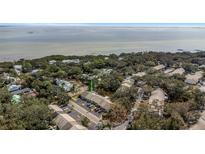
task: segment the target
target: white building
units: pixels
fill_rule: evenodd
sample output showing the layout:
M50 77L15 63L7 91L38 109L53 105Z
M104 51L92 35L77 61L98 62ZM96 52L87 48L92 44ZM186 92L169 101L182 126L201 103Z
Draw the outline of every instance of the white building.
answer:
M63 60L62 63L68 63L66 64L75 63L77 64L81 62L80 61L79 59L69 59L67 60Z
M132 79L129 77L127 78L122 82L121 87L124 87L131 88L134 83L134 79Z
M71 89L75 86L73 84L69 82L64 80L56 79L56 84L60 87L64 89L64 90L68 92L72 90Z
M51 65L56 63L56 60L53 60L49 61L49 64Z
M205 93L205 86L200 86L199 89L200 91Z
M14 69L17 74L20 75L22 71L22 65L14 65Z

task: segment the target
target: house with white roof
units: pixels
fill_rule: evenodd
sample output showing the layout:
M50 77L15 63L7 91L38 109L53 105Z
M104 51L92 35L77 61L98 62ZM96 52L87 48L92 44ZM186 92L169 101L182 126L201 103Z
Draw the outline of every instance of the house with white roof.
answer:
M130 77L129 77L124 80L123 81L121 85L121 87L124 87L131 88L134 83L134 79L133 79Z
M49 63L51 65L56 63L58 61L54 60L50 60Z
M200 91L205 93L205 86L200 86L199 89Z
M66 91L68 92L72 90L71 89L75 86L73 84L65 80L56 79L55 81L58 86L62 88Z
M14 69L17 74L20 75L22 71L22 65L14 65Z
M66 60L62 60L62 63L68 63L66 64L75 63L77 64L81 62L80 61L79 59L68 59Z

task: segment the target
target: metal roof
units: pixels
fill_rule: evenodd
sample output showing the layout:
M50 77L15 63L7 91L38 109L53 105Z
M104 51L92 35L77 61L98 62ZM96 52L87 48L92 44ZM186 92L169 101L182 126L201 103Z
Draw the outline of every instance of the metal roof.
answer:
M63 114L59 114L54 120L56 124L60 130L66 130L70 129L81 130L85 130L88 129L83 126L77 123L75 119L72 118L72 117L65 113L61 113Z
M97 104L101 107L106 110L109 110L111 107L112 102L106 98L97 94L93 92L87 92L87 91L83 93L82 92L81 97L85 98L85 99L93 102Z

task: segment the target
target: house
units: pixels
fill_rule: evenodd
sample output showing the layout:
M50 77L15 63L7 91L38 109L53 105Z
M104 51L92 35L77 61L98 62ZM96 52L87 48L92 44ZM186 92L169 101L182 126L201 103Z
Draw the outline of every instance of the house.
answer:
M51 65L56 63L58 61L54 60L50 60L49 63Z
M176 74L177 74L181 75L185 73L185 70L182 68L178 68L173 71L169 73L168 72L168 76L172 76Z
M102 69L101 72L103 75L109 75L112 71L112 69Z
M124 59L123 57L119 57L118 60L120 61Z
M112 102L105 97L99 95L93 92L90 92L87 91L83 92L80 96L81 99L92 103L99 106L103 109L107 111L109 111L111 107L112 103Z
M78 122L69 115L65 113L62 113L58 115L57 116L54 120L54 121L59 129L62 130L70 130L68 129L73 130L86 130L88 129L83 126L77 123Z
M71 89L75 86L73 84L69 82L64 80L56 79L55 81L58 86L62 88L66 91L68 92L72 90Z
M65 113L64 113L62 109L56 105L49 105L49 107L48 105L49 109L53 110L57 115L55 119L54 120L54 121L56 124L58 128L58 129L63 130L86 130L88 129L83 126L77 123L77 121L69 115Z
M167 98L166 93L160 88L157 89L153 91L152 92L150 97L148 101L149 109L150 112L153 112L159 114L161 116L164 109L164 102Z
M152 68L155 70L158 71L164 69L166 67L162 64L160 64Z
M121 86L122 88L126 87L127 88L131 88L131 87L134 83L134 79L131 79L131 77L127 77L122 83Z
M39 69L35 69L31 71L32 76L33 75L37 74L40 70Z
M13 92L21 89L22 86L20 85L10 85L8 86L7 87L9 92Z
M112 71L112 69L95 69L93 70L97 75L99 77L105 75L109 75Z
M139 72L137 73L132 75L132 76L137 77L142 77L146 75L146 73L144 72Z
M201 71L197 71L199 72L195 72L195 74L189 74L184 77L186 77L185 82L189 84L197 84L199 81L203 76L203 72Z
M105 60L108 60L110 58L108 57L104 57Z
M199 68L201 69L205 69L205 65L200 65Z
M22 65L14 65L14 69L17 74L18 74L19 76L22 71Z
M3 79L10 82L16 82L18 80L16 78L12 77L7 73L3 73Z
M205 86L200 86L199 89L200 91L205 93Z
M73 63L77 64L81 62L80 61L79 59L70 59L66 60L62 60L62 63L64 63L68 64Z

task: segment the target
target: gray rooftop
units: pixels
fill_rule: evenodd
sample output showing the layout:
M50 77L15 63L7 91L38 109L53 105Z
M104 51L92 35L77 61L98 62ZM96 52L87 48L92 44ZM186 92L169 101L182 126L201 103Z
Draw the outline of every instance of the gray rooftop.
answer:
M63 114L59 114L54 120L56 124L60 130L66 130L71 129L80 130L84 130L88 129L83 126L77 123L77 121L67 114L65 113L61 113Z
M93 92L87 92L87 91L83 93L82 92L81 97L82 97L97 104L104 109L108 111L111 107L112 102L106 98L97 94Z
M201 71L199 71L194 74L190 74L186 75L186 77L185 82L189 84L197 84L199 81L203 76L203 72Z

